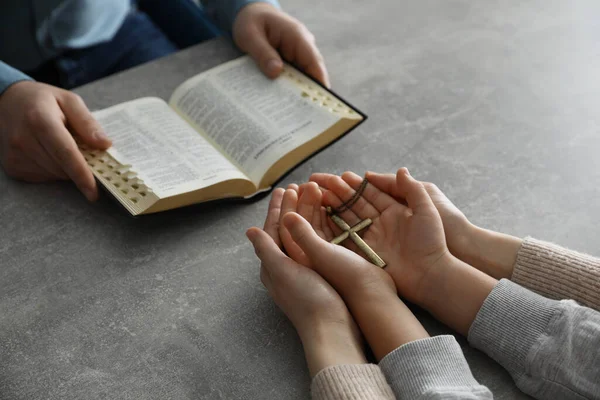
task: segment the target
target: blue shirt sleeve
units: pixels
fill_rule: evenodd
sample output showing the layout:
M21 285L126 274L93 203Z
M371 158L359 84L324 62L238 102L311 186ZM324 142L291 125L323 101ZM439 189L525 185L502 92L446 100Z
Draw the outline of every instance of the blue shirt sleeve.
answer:
M2 95L5 90L14 83L25 80L33 80L29 76L14 68L13 68L1 61L0 62L0 95Z
M257 2L267 3L279 8L280 8L279 4L277 0L201 0L201 3L204 9L217 25L221 29L227 32L231 31L233 23L240 9L249 4Z

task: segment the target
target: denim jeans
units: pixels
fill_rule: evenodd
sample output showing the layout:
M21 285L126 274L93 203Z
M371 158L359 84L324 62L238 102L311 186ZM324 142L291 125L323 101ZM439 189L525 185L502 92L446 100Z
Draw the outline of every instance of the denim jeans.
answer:
M112 74L162 57L194 44L216 37L220 34L201 9L190 0L138 0L117 33L111 41L82 49L71 50L58 57L38 70L29 73L34 79L68 89L85 84Z

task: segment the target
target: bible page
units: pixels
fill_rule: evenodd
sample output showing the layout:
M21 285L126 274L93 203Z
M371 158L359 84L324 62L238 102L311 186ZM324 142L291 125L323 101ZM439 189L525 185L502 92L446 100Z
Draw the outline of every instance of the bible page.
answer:
M124 166L128 166L160 199L199 189L230 179L250 179L191 127L162 100L157 98L142 98L92 113L113 142L113 146L106 151Z
M286 154L317 136L336 123L341 118L302 96L302 88L283 75L275 80L268 79L248 56L244 56L203 73L185 82L176 89L169 103L177 111L200 132L208 138L258 185L266 171L278 160Z

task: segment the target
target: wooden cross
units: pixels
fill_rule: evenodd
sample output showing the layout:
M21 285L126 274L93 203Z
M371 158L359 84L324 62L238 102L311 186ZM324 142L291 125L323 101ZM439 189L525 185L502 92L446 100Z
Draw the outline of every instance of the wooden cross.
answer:
M332 212L331 208L327 206L327 212L332 220L339 228L343 230L343 233L332 240L331 243L335 244L339 244L348 238L354 241L359 248L365 253L372 263L382 268L383 268L387 265L376 252L372 250L364 240L356 233L372 224L372 220L368 218L351 227L340 217Z

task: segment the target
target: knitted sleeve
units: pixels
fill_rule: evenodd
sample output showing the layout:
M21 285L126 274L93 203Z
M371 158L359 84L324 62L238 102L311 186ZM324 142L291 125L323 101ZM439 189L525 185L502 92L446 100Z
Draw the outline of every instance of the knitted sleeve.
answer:
M370 400L389 400L396 399L383 374L378 366L373 364L357 364L355 365L339 365L326 368L320 371L313 379L311 386L312 399L317 400L357 400L361 399Z
M516 283L529 289L545 297L553 299L572 299L581 304L600 311L600 259L571 250L549 243L526 237L518 253L511 280Z

